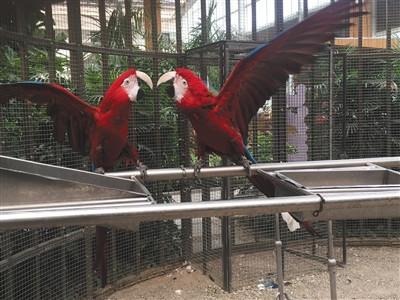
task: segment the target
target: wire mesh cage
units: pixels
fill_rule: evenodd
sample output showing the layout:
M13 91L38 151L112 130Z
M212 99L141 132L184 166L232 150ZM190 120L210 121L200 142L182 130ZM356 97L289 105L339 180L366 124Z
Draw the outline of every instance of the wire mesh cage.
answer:
M275 1L154 0L150 1L112 0L86 0L10 1L0 3L0 80L4 82L27 80L58 83L91 104L98 105L110 84L126 69L133 67L149 74L154 83L164 72L183 66L193 69L214 93L220 89L234 65L254 49L332 2L328 0ZM389 156L399 156L400 149L400 2L395 0L365 0L359 7L370 13L348 21L355 25L340 32L332 45L320 53L313 64L305 67L300 74L290 76L286 86L264 104L250 124L248 145L258 162L304 161ZM115 283L127 278L132 281L151 277L189 260L222 287L235 289L276 275L274 264L275 215L253 217L245 216L143 222L137 231L114 228L107 228L107 283ZM101 276L95 270L95 232L93 227L69 227L47 228L27 229L0 232L0 299L58 298L63 299L92 297L102 288ZM165 86L152 90L142 84L146 97L133 106L129 122L129 142L137 145L140 159L148 168L189 167L197 162L195 135L189 122L174 106ZM44 163L85 170L94 169L90 160L76 152L67 144L59 144L53 136L54 125L45 107L26 101L11 99L0 107L0 154ZM212 201L223 199L242 199L262 196L245 177L217 178L210 179L151 182L146 185L158 203ZM327 253L326 222L319 222L314 226L322 235L317 239L303 230L289 232L281 220L281 232L284 249L284 269L286 279L300 272L323 270ZM336 256L345 263L345 249L342 238L354 241L399 238L400 219L376 219L372 220L351 220L335 222ZM216 155L209 155L206 164L212 167L231 163ZM132 168L122 162L113 168L115 172ZM228 235L231 245L225 245Z

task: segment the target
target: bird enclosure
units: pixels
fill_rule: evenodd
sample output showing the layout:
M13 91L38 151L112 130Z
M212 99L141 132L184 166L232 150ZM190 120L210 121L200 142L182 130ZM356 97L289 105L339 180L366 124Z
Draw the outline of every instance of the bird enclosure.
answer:
M234 65L258 46L267 43L280 33L335 1L327 0L240 0L236 1L194 0L111 0L3 0L0 5L0 82L33 81L58 83L91 104L97 105L110 84L125 70L132 68L148 73L155 84L161 75L178 67L190 68L200 76L212 92L218 93ZM107 228L107 273L95 271L95 226L40 227L4 230L0 227L0 299L67 299L90 298L103 293L105 285L112 288L153 277L189 261L224 289L231 290L276 276L274 245L277 225L275 215L241 216L141 222L136 231L111 227ZM265 102L249 125L248 146L258 162L264 163L387 157L400 156L400 2L396 0L360 0L357 9L367 11L367 15L348 19L353 25L340 31L328 46L318 54L313 64L305 66L300 74L290 75L285 87ZM134 104L129 122L129 141L137 146L140 160L150 169L183 168L193 167L197 161L195 134L187 118L177 110L164 85L150 89L142 84L145 96ZM20 99L11 99L0 107L0 155L81 170L93 170L90 160L76 152L67 144L59 144L53 136L53 123L45 107ZM162 180L144 183L157 203L192 202L253 198L263 196L244 176L232 176L196 179ZM304 228L291 233L280 218L281 238L283 242L285 279L300 273L326 270L327 242L327 221L319 221L313 224L320 236L311 236ZM339 263L346 264L346 243L369 245L398 243L400 238L400 214L399 218L334 221L335 255ZM232 165L230 161L213 154L206 159L206 165L211 167ZM113 171L132 170L122 161Z

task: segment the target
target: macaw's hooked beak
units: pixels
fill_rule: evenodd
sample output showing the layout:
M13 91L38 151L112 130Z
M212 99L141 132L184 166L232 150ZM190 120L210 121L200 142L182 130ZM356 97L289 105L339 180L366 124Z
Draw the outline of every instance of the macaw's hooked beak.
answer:
M161 84L171 80L174 79L176 75L176 71L170 71L168 72L163 74L159 79L157 83L157 86L161 85ZM175 96L175 90L173 85L172 84L168 86L166 91L168 96L172 98Z
M151 79L146 73L136 70L136 74L137 78L138 78L144 81L150 88L151 89L153 89L153 84Z
M153 89L153 84L151 79L146 73L136 70L136 77L144 81L150 88L151 89ZM134 102L139 101L141 101L143 98L144 100L144 93L143 89L139 88L137 92L136 98Z
M167 72L160 77L157 83L157 86L161 85L161 84L166 82L170 80L175 78L176 74L176 71L171 71Z
M158 86L163 83L175 78L176 74L176 72L174 71L169 71L169 72L162 74L160 78L159 78L157 82L157 86Z

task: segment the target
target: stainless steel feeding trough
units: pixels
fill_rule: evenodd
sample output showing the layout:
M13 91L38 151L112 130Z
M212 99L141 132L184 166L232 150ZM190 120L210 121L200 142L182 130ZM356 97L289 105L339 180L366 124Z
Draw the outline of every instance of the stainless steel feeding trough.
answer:
M378 204L374 207L344 208L332 209L324 211L323 206L330 203L328 197L325 200L324 195L328 195L353 194L359 196L364 193L375 192L398 192L400 202L400 173L396 171L371 164L367 166L353 167L310 169L282 170L275 172L266 172L262 170L257 170L262 174L275 186L275 196L285 196L318 195L321 199L321 208L316 212L302 212L302 218L309 220L359 219L380 218L400 217L400 210L392 207Z
M286 211L302 213L307 219L347 219L400 217L400 196L399 173L383 167L399 167L400 157L274 164L259 164L251 166L251 172L260 172L276 186L276 198L272 199L259 198L185 203L176 203L149 205L154 202L150 194L137 178L141 172L131 171L122 173L111 173L104 175L47 165L8 157L0 156L0 229L52 226L83 225L108 225L132 229L141 221L223 216L268 214ZM150 181L192 178L193 169L149 169L141 180ZM232 166L219 168L203 168L199 177L246 175L243 167ZM317 210L319 215L311 214ZM131 179L116 178L119 176Z
M103 209L149 205L154 202L148 191L139 181L105 176L100 174L43 164L4 156L0 156L0 215L16 215L21 213L30 214L36 214L46 212L60 213L71 212L77 217L74 221L73 225L86 225L85 218L88 212L101 214ZM140 222L136 220L127 218L115 218L111 220L107 219L104 223L100 221L98 225L107 225L134 230ZM62 221L44 219L33 226L48 227L70 225ZM0 222L0 229L10 229L10 224L6 226ZM23 227L25 224L14 224L13 227Z

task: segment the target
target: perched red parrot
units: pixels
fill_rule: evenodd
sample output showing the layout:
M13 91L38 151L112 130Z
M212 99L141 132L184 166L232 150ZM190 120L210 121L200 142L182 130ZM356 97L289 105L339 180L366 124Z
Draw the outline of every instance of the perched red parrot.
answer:
M181 68L165 73L159 79L156 86L173 79L173 93L177 107L189 118L196 133L198 148L198 156L201 161L205 154L211 152L228 157L235 163L244 165L249 171L249 163L255 163L254 159L246 147L245 143L248 133L248 124L255 115L260 107L285 84L289 75L299 73L303 65L310 63L314 60L314 56L324 48L324 43L331 40L335 37L334 31L348 26L345 21L351 17L359 15L359 13L354 11L356 4L354 0L340 0L323 9L276 37L269 43L258 47L250 53L236 65L229 75L218 95L214 96L198 76L188 69ZM249 180L261 191L268 196L274 196L274 187L256 172L249 172ZM296 227L288 227L292 230ZM286 220L287 214L283 216Z
M138 154L136 148L128 143L128 120L130 115L132 103L143 95L139 85L138 79L142 80L152 89L152 81L148 75L134 69L129 69L122 74L114 81L106 92L98 107L90 105L58 84L28 81L0 84L0 104L5 103L12 98L27 100L34 103L47 105L47 110L54 123L54 137L59 143L64 143L67 135L68 141L73 150L85 155L89 154L97 172L104 173L104 170L110 170L118 160L125 159L136 164L138 160Z
M114 81L106 92L98 107L93 106L87 103L61 86L54 83L23 82L0 84L0 104L5 103L12 98L27 100L34 103L47 105L47 110L54 123L54 136L58 142L64 143L67 135L69 143L74 151L79 152L84 155L88 154L96 168L96 172L102 173L106 170L110 170L118 160L123 159L138 164L138 153L135 146L128 144L128 120L130 115L132 103L144 95L139 85L139 79L143 80L152 89L152 81L148 75L134 69L129 69L122 74ZM97 268L102 275L103 286L105 285L106 271L105 253L106 233L106 227L96 227L96 254Z

